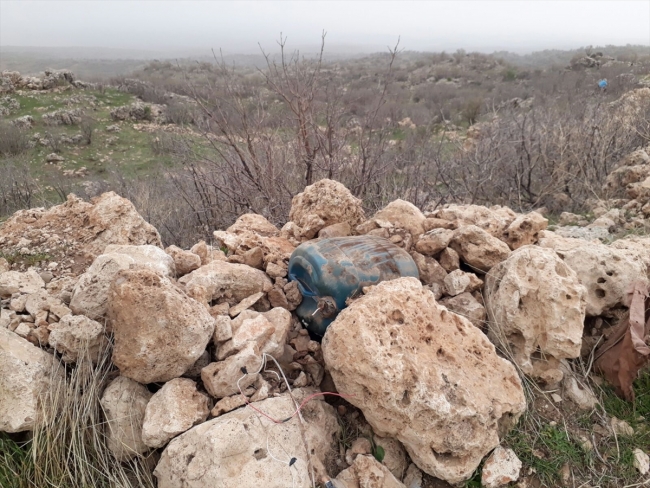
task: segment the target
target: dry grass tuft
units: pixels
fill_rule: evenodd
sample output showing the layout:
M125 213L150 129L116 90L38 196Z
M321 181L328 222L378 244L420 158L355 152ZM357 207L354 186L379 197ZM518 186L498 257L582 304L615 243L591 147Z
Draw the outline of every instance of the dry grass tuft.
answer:
M107 347L96 366L86 357L79 361L76 367L67 369L66 380L45 393L44 406L49 403L51 407L43 411L39 426L28 440L17 441L7 436L0 437L0 486L7 488L37 488L52 487L63 488L104 487L109 488L154 487L151 458L137 457L126 463L118 463L108 449L105 434L105 420L99 400L104 388L114 375L114 368L110 362L111 352Z

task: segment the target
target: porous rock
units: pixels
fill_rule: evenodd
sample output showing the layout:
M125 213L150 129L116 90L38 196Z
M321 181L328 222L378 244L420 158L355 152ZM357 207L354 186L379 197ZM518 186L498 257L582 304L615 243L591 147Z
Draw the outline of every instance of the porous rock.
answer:
M478 205L462 205L452 204L448 206L434 211L432 217L442 219L449 221L454 222L457 227L472 226L478 226L494 237L500 238L505 230L516 219L516 214L511 210L504 207L496 208L489 208Z
M481 328L486 322L486 311L484 306L476 300L472 294L467 291L456 296L444 298L439 302L453 312L469 320L474 325Z
M417 252L411 252L410 254L417 266L420 278L425 285L430 285L437 284L442 285L447 276L447 272L443 268L433 257L423 255Z
M176 273L178 277L183 276L197 269L201 266L201 257L192 252L184 250L176 246L173 245L166 248L165 251L169 256L171 256L174 262Z
M405 485L398 480L389 470L387 467L379 463L373 456L365 455L358 455L351 466L340 473L336 478L336 487L347 488L405 488Z
M421 236L418 240L415 246L415 250L425 255L432 256L439 253L448 246L453 236L454 232L453 230L437 228L439 229L434 229Z
M43 395L56 386L56 382L63 380L63 371L52 355L33 345L29 342L8 329L0 327L0 431L10 433L33 430L38 420L40 408L48 408L48 397Z
M266 218L261 215L255 214L244 214L237 219L234 224L225 231L232 234L240 234L246 232L252 232L261 236L266 237L279 236L280 232L279 229L269 222Z
M118 461L125 461L148 451L148 446L142 441L142 428L146 406L152 396L146 387L126 377L118 376L105 389L100 401L106 419L107 431L107 441L108 447Z
M391 437L385 437L375 436L374 440L376 445L382 447L384 451L384 457L381 463L388 468L395 478L399 480L403 478L408 467L407 455L405 450L399 441Z
M548 225L548 220L538 213L533 211L527 214L520 215L508 226L503 235L503 240L509 245L511 249L515 250L525 245L535 244L538 240L540 231L546 229Z
M499 445L491 454L484 463L481 474L481 486L488 488L498 488L518 480L522 463L512 449L500 447Z
M320 238L345 237L350 235L352 231L350 225L346 222L340 222L342 223L333 224L324 228L319 231L318 236Z
M268 488L306 487L311 486L310 471L308 464L309 456L305 449L300 422L297 418L281 424L275 424L249 408L235 410L194 427L171 441L163 452L154 472L160 488L175 488L181 486L185 488L237 488L258 486ZM324 464L328 453L332 450L335 436L338 431L338 424L333 407L320 400L316 399L307 403L303 409L305 439L313 461ZM256 402L254 406L272 418L283 419L291 415L296 408L288 394ZM294 394L299 402L311 391L294 390ZM288 463L293 456L297 459L291 467L274 459L281 459Z
M0 226L0 245L8 251L18 248L21 239L31 240L30 248L47 248L47 253L51 259L59 262L64 261L75 264L75 269L85 269L79 264L90 263L96 257L103 253L109 244L141 245L146 244L161 246L160 237L156 229L145 221L139 214L131 202L113 192L107 192L87 203L72 194L68 195L67 202L47 209L39 208L18 211Z
M315 237L321 229L337 223L347 223L352 229L365 219L361 200L355 198L345 186L338 182L326 178L304 188L303 192L293 197L289 218L293 222L300 228L303 236L308 239Z
M119 368L122 375L143 383L166 381L180 376L187 371L202 354L211 338L214 330L214 320L203 306L185 294L168 279L147 268L138 268L120 271L110 288L108 302L108 318L114 332L113 362Z
M439 260L440 265L449 273L460 268L460 258L457 252L451 248L447 247L440 253Z
M648 267L638 253L633 250L608 246L598 242L572 238L563 238L545 230L540 239L540 246L553 249L562 259L577 275L579 280L587 289L587 302L586 315L591 316L599 316L624 303L624 299L627 294L630 283L641 280L647 280L648 272Z
M405 230L414 237L419 236L424 233L424 229L423 225L425 217L419 209L412 203L399 199L389 203L386 207L377 212L373 217L373 221L385 221L390 223L396 228Z
M211 363L201 370L201 379L208 393L215 398L219 399L239 393L239 387L243 390L254 383L258 376L257 372L262 361L258 345L252 341L247 343L245 347L234 355L228 357L224 360Z
M480 271L487 272L494 266L508 257L510 250L507 244L493 236L481 228L473 225L469 225L460 228L454 231L454 235L450 243L450 247L455 250L463 261L474 268Z
M250 342L255 342L259 349L260 353L266 353L278 359L283 355L284 349L291 323L291 313L283 308L277 307L269 311L261 313L250 310L246 310L241 313L230 323L231 339L219 345L217 352L217 359L221 360L243 349Z
M50 325L49 344L61 354L64 362L75 362L81 359L88 359L95 363L99 360L100 355L107 346L107 340L104 334L104 326L100 323L83 316L66 315L57 323Z
M179 283L189 291L198 286L204 288L206 300L226 301L233 305L250 296L260 292L268 292L272 287L271 281L263 271L241 264L236 264L220 261L213 261L203 266L179 279Z
M521 382L512 364L497 356L494 347L483 333L468 321L437 304L432 293L423 288L420 282L413 278L402 278L378 284L340 313L325 334L322 346L326 364L339 392L350 396L347 400L362 410L366 419L378 435L394 437L402 443L413 461L422 469L432 475L453 483L468 479L486 454L499 444L499 436L508 430L525 409L526 405Z
M0 274L0 297L9 297L15 293L28 294L35 293L37 292L45 287L45 283L41 277L32 268L26 272L11 271L7 271Z
M175 273L174 260L160 248L150 245L134 246L112 245L106 247L106 253L98 256L87 270L79 279L74 287L70 303L70 308L75 314L84 315L94 320L101 320L106 316L108 293L111 285L120 271L136 266L144 266L166 277L173 277Z
M485 297L490 322L489 337L497 344L504 341L511 346L516 363L528 374L533 373L531 357L538 349L544 354L558 359L579 357L586 306L586 289L581 284L575 272L561 260L553 250L532 246L524 246L511 254L509 258L492 269L486 276Z
M209 413L208 402L208 397L197 390L195 381L185 378L175 378L164 384L160 390L154 394L146 406L142 431L142 441L148 446L154 448L162 447L172 438L186 431L195 425L205 421Z

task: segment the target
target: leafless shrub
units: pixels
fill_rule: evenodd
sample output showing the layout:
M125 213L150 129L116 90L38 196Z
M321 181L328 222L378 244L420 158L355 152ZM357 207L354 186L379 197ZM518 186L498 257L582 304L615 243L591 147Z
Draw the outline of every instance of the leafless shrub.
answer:
M3 159L2 166L2 176L0 179L0 216L8 215L20 209L33 207L40 203L41 189L36 181L31 175L29 164L26 160L19 158Z
M79 124L79 128L83 137L83 140L86 145L91 145L93 135L96 129L96 121L91 117L87 116L83 116Z
M0 156L6 157L11 156L16 156L24 152L29 148L28 139L25 131L20 128L6 122L0 122Z

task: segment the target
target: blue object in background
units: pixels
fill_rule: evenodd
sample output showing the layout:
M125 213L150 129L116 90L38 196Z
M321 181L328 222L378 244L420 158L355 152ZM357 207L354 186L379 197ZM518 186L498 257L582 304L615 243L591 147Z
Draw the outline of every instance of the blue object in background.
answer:
M347 306L346 301L351 297L361 292L362 287L401 277L419 277L418 268L409 253L384 238L373 236L354 236L323 239L303 243L295 249L290 258L288 272L290 280L297 281L303 299L296 312L310 332L319 336L323 336L327 328L341 310Z
M605 89L608 85L608 83L606 79L602 79L598 81L598 85L601 89Z

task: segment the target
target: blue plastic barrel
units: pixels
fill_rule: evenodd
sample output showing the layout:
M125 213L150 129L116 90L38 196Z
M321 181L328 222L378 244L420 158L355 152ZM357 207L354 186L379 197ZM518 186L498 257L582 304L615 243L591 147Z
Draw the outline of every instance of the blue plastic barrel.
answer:
M290 258L288 272L290 280L297 281L303 299L296 312L309 331L319 336L323 336L327 328L341 310L347 306L346 301L361 292L362 287L401 277L419 277L418 267L406 251L383 238L374 236L354 236L333 238L311 241L302 244L295 249Z

